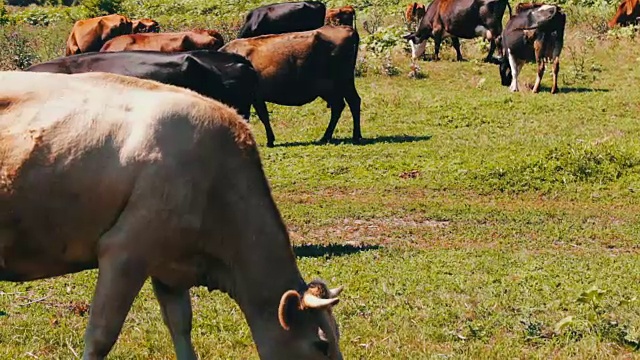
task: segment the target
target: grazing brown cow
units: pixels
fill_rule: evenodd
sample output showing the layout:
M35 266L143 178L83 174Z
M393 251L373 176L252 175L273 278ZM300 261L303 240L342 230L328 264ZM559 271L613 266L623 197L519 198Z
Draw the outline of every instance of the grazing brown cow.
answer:
M222 47L219 51L235 53L247 57L252 63L259 76L258 87L258 99L254 103L254 107L265 128L267 135L267 146L273 146L275 139L270 123L265 101L288 106L300 106L311 102L319 97L326 101L331 110L331 120L320 142L325 143L330 141L338 121L345 106L345 99L348 104L353 117L353 140L355 144L361 140L360 119L360 109L361 99L355 87L355 67L359 42L359 34L352 27L327 25L315 30L274 35L265 35L251 38L237 39Z
M426 9L424 4L414 2L407 5L405 13L405 19L408 24L419 23L422 18L425 14Z
M518 84L518 76L523 65L528 61L535 61L538 67L536 82L533 88L534 94L539 91L542 77L544 73L546 62L552 62L553 85L550 92L554 94L558 92L557 82L559 70L559 57L563 47L564 33L566 21L566 16L559 6L540 3L529 3L516 6L516 14L507 23L502 34L502 49L503 57L499 68L502 86L510 85L511 92L519 91Z
M160 30L158 22L152 19L144 18L146 19L132 20L132 33L158 33Z
M203 49L217 50L225 44L222 35L214 30L194 30L194 31L170 33L154 33L123 35L108 41L100 50L100 52L129 51L142 50L168 52L179 52Z
M105 359L114 345L136 295L149 277L172 339L177 360L196 360L191 338L192 310L189 289L198 285L225 292L238 304L247 322L261 359L342 360L338 327L332 312L342 288L330 289L320 281L305 282L297 266L286 227L271 194L254 139L245 121L231 108L185 89L146 80L106 73L64 74L22 72L0 72L0 277L0 281L30 281L98 268L98 278L86 329L83 359Z
M352 5L336 8L332 8L327 10L325 18L325 24L332 25L339 25L354 26L354 22L356 18L356 12Z
M620 4L616 13L608 24L609 28L612 28L619 24L623 26L631 25L636 23L640 23L640 0L623 0Z
M76 21L69 36L67 41L65 55L67 56L81 53L98 51L107 41L120 35L131 34L133 29L131 20L124 16L115 14Z
M468 39L480 36L490 41L490 47L485 62L495 62L493 55L498 43L497 39L500 35L502 30L502 18L507 7L511 15L511 9L508 0L435 0L427 6L425 15L422 19L416 31L404 36L410 43L412 50L412 59L416 59L424 54L427 39L434 38L434 60L439 60L440 45L444 37L450 37L458 61L462 61L459 38Z

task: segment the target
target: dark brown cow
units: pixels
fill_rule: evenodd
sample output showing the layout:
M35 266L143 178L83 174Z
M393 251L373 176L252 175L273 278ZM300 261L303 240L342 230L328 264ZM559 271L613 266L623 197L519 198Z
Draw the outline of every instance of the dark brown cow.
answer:
M435 0L426 8L426 13L415 32L404 36L405 39L409 40L412 48L412 59L416 59L424 54L427 39L434 38L434 60L439 60L439 52L442 39L449 36L456 52L457 60L462 61L459 38L469 39L481 36L490 41L490 48L485 61L494 63L493 54L496 48L496 38L500 36L502 29L502 18L507 7L511 15L511 8L507 0Z
M546 63L552 61L553 84L551 90L554 94L558 92L557 80L559 71L559 56L563 47L563 40L566 21L566 16L559 6L540 3L518 4L515 15L508 21L502 34L502 51L503 55L500 67L501 83L505 86L510 85L510 91L518 91L518 74L526 61L536 61L538 68L537 77L533 90L534 94L539 91L542 77L544 73Z
M426 9L424 4L414 2L407 5L405 12L405 19L408 24L417 23L424 17Z
M100 52L129 51L142 50L168 52L178 52L203 49L217 50L225 44L222 35L214 30L194 30L194 31L170 33L155 33L124 35L120 36L109 41L100 49Z
M102 46L109 40L118 36L132 33L132 24L131 20L124 16L116 14L76 21L69 36L67 41L65 55L67 56L81 53L99 51Z
M270 34L277 34L304 31L316 29L323 26L326 13L326 7L321 1L296 1L294 2L287 2L270 4L259 7L252 10L246 15L245 22L240 29L238 34L238 38L246 38Z
M332 8L327 10L325 18L325 24L332 25L339 25L354 26L354 22L356 18L356 12L352 5L336 8Z
M623 0L620 4L616 13L612 19L608 23L609 28L613 28L618 24L622 26L625 26L637 23L639 23L640 19L640 0Z
M319 97L326 101L331 110L331 120L320 142L325 143L330 140L347 101L353 117L353 142L358 143L362 137L360 127L360 109L361 99L356 89L354 73L359 43L359 34L350 26L333 26L327 25L315 30L274 35L265 35L253 38L237 39L222 47L220 51L240 54L248 58L259 75L258 98L254 103L254 107L266 129L268 146L273 146L275 138L270 123L265 101L288 106L300 106L311 102Z

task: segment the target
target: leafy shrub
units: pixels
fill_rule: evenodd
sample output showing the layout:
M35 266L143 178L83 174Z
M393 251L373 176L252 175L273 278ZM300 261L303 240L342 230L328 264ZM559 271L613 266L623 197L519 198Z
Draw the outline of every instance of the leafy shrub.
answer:
M4 5L2 4L0 4L0 26L3 26L10 23L10 18L6 9Z
M33 49L24 35L16 31L3 31L1 36L3 41L6 45L0 49L0 59L3 59L0 63L0 69L5 70L23 70L33 64L38 58Z
M119 13L121 13L123 9L122 0L81 0L81 6L85 8L91 17Z
M376 54L383 54L396 47L405 43L402 35L406 33L405 29L401 26L397 25L392 25L380 29L377 31L365 37L361 40L361 45L369 52Z
M640 31L640 25L633 25L635 26L616 27L607 31L607 37L617 39L633 39L637 36Z

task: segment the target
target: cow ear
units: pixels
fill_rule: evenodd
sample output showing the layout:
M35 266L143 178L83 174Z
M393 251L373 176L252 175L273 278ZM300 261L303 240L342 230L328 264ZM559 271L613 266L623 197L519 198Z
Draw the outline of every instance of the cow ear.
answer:
M290 290L284 293L280 301L278 312L278 319L282 328L286 330L290 330L294 318L297 311L301 310L301 298L299 292L292 290Z
M634 8L634 7L631 1L625 1L626 7L626 14L627 16L631 16L633 12Z

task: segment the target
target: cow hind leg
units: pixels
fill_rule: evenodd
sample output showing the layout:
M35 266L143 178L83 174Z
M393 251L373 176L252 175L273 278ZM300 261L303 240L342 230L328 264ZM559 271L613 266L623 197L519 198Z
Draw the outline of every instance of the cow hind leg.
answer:
M556 94L558 91L558 87L557 83L559 71L559 58L555 56L553 63L552 69L553 83L551 90L551 94Z
M275 136L271 127L270 122L269 116L265 101L261 99L256 99L253 104L253 105L260 120L263 124L265 128L267 139L267 147L274 147Z
M327 100L331 108L331 117L330 122L323 136L319 141L319 143L324 144L328 143L332 138L332 136L337 125L339 119L343 111L346 106L343 98L339 98L341 99L337 99Z
M438 61L439 59L439 54L442 41L442 35L439 33L435 33L433 37L434 39L434 50L433 61Z
M361 142L362 137L360 123L361 102L361 98L358 93L356 89L355 84L353 82L346 88L345 99L351 112L353 119L353 143L357 144Z
M451 37L452 46L453 46L456 52L456 60L459 61L464 61L464 60L461 53L460 43L459 38L455 37Z
M518 83L517 79L519 74L520 67L513 55L512 55L510 50L507 51L508 55L508 59L511 71L512 77L512 79L511 84L509 88L511 92L517 92L518 90Z
M91 305L90 316L85 335L85 346L83 360L95 360L104 359L115 343L118 337L125 319L135 298L147 277L145 262L139 257L125 251L121 251L115 246L109 249L99 251L103 254L99 259L99 274L93 301Z
M487 56L484 61L488 63L496 63L496 62L493 57L496 48L496 44L495 39L491 39L490 41L489 39L490 47Z
M536 81L532 90L534 93L538 93L541 83L542 78L544 74L545 68L545 63L543 60L539 60L537 65L538 65Z
M194 360L197 358L191 340L192 318L192 310L189 290L181 290L173 289L165 285L157 279L152 278L152 283L155 294L160 304L163 319L165 324L169 330L173 342L176 355L178 360Z

